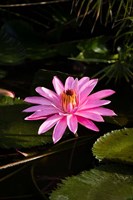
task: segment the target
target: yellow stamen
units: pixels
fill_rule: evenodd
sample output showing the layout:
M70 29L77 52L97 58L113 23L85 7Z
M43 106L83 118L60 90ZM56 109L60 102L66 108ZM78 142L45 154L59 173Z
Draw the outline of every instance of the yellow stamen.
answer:
M64 91L61 95L62 103L63 110L67 112L68 110L68 105L70 104L72 107L73 109L77 104L76 95L74 91L72 90L66 90L68 91Z

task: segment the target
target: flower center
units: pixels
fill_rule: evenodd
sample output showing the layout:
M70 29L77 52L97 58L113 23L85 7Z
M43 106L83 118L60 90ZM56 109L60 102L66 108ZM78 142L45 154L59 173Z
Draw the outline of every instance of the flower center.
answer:
M61 95L62 103L63 110L66 112L71 112L76 105L77 105L77 101L75 92L72 90L68 90L64 91Z

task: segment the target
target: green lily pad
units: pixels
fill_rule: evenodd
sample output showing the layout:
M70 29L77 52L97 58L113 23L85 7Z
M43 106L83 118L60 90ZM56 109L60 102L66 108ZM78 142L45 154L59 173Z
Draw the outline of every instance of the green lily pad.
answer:
M26 114L21 112L28 107L28 103L27 105L23 100L8 98L10 97L0 97L0 147L3 148L21 148L38 146L49 143L52 143L51 132L49 132L45 134L40 136L37 134L38 130L39 127L42 122L38 121L25 121L24 119L26 115Z
M51 197L50 195L50 200L82 200L80 199L87 200L95 200L99 199L104 200L113 200L111 199L118 200L125 200L132 199L133 197L133 172L131 167L124 166L124 167L117 165L104 165L106 166L101 166L97 168L93 169L89 171L85 171L80 174L76 176L69 177L61 182L63 184L59 184L56 190L52 192Z
M97 140L93 146L92 150L95 157L99 160L109 160L119 162L125 162L133 164L133 128L126 128L122 129L113 131L102 136Z

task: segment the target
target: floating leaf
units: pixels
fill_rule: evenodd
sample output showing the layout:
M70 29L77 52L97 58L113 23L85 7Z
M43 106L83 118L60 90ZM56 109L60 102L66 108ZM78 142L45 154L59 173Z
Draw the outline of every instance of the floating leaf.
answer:
M13 148L30 147L37 146L52 142L51 135L51 131L46 134L39 136L37 134L39 126L40 126L40 122L36 121L37 122L33 121L29 122L24 120L25 114L21 112L27 107L27 104L23 102L23 100L9 98L5 97L1 97L0 100L0 130L1 128L0 137L0 147L3 148Z
M123 162L132 163L133 165L133 128L124 128L124 129L112 131L102 136L97 140L93 146L92 151L93 149L93 154L95 155L97 159L102 160L109 160L119 162Z
M69 177L61 182L63 183L59 185L56 190L52 192L50 199L53 200L80 200L82 199L87 200L92 199L90 200L95 200L100 199L104 200L121 199L119 200L132 199L133 197L133 172L131 167L124 166L124 167L117 165L104 165L106 166L101 166L97 168L93 169L89 171L85 171L80 174L76 176Z

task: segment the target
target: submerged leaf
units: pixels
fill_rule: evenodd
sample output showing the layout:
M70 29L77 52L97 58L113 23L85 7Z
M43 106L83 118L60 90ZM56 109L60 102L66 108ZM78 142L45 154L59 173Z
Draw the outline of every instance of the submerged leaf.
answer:
M93 146L92 151L93 149L93 153L97 159L102 160L109 160L119 162L123 162L132 163L133 165L133 128L124 128L124 129L112 131L102 136L97 140Z
M23 62L25 58L25 50L17 35L10 25L7 23L6 23L1 27L0 32L0 64L18 64L23 63Z
M103 200L121 199L122 200L129 199L133 198L133 172L131 168L126 166L123 168L122 166L116 165L104 165L106 166L101 166L97 168L93 169L89 171L85 171L80 174L76 176L70 177L65 180L62 181L62 182L55 191L53 191L50 197L51 200L80 200L82 199L87 200L91 199L92 200L102 199Z

